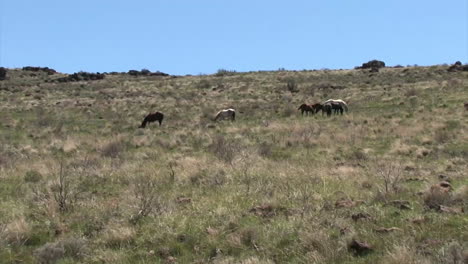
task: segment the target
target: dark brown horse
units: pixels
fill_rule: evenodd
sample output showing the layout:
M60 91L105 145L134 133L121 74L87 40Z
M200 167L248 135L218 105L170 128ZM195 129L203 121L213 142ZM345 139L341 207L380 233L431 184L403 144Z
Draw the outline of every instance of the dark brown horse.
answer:
M314 109L311 105L303 104L297 109L300 110L301 110L301 115L305 115L304 114L305 111L306 115L309 115L309 113L313 114L315 113Z
M312 104L311 106L313 109L315 114L316 113L317 113L322 110L323 106L323 105L319 103L314 103L316 104Z
M161 126L162 122L164 118L164 114L163 114L159 112L155 112L147 115L144 119L142 123L139 127L140 128L145 128L147 124L151 123L152 122L158 121L160 126Z
M328 115L326 116L331 116L332 112L332 104L330 103L327 103L323 104L321 109L322 111L322 115L326 113Z
M331 102L331 107L335 115L338 114L344 115L343 114L344 110L342 104L333 102Z
M327 103L321 104L318 103L313 105L314 108L316 113L317 113L320 111L322 111L322 115L327 114L327 116L331 116L332 113L337 114L343 114L344 110L343 106L340 103L328 102Z

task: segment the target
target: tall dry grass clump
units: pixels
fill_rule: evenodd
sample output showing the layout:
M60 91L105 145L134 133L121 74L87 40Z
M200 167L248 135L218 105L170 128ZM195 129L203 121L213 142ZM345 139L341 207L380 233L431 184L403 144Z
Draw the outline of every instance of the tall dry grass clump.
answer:
M32 234L32 228L31 224L26 221L25 217L22 216L12 221L0 228L0 239L10 245L20 246L27 242L30 238Z

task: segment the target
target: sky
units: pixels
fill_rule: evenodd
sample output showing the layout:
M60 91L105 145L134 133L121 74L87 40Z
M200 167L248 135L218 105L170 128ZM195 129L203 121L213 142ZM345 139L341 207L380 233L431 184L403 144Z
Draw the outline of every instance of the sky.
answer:
M351 69L373 59L383 60L388 66L403 65L418 65L425 66L460 61L468 64L468 0L340 0L240 0L232 1L208 0L0 0L0 66L11 68L27 66L49 67L64 73L83 71L92 72L122 72L145 69L177 75L215 73L221 69L241 72L267 70Z

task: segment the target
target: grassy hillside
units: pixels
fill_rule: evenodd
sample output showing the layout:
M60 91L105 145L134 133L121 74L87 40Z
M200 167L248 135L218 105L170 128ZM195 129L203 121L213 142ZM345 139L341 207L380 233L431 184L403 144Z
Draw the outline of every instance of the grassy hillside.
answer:
M468 111L464 110L463 103L468 101L468 72L447 72L447 66L385 68L376 73L363 70L280 71L239 73L222 71L214 75L174 77L170 76L132 76L125 74L106 75L101 81L58 82L64 75L9 69L5 80L0 83L0 263L400 263L463 263L468 257L468 177ZM340 98L348 101L350 110L345 116L301 116L297 108L302 103L319 102L331 98ZM145 129L137 129L146 113L161 111L166 115L161 128L154 124ZM213 123L212 119L217 111L228 106L237 109L236 121Z

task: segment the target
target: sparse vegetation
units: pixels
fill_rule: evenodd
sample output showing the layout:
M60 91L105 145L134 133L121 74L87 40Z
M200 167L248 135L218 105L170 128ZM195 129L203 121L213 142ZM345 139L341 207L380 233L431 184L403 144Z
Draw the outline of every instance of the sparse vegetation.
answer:
M463 106L468 97L468 73L458 63L455 70L448 71L448 65L424 67L379 67L378 74L363 70L278 71L241 73L222 69L212 75L175 77L143 71L106 74L98 82L82 72L71 82L56 81L69 75L33 69L7 69L7 76L0 85L0 263L425 263L462 263L467 259L468 149L468 113ZM339 98L348 102L350 111L343 116L301 115L297 109L300 104L320 102L330 98ZM165 113L165 123L138 130L143 116L155 110ZM215 112L228 106L236 109L236 122L212 122Z

